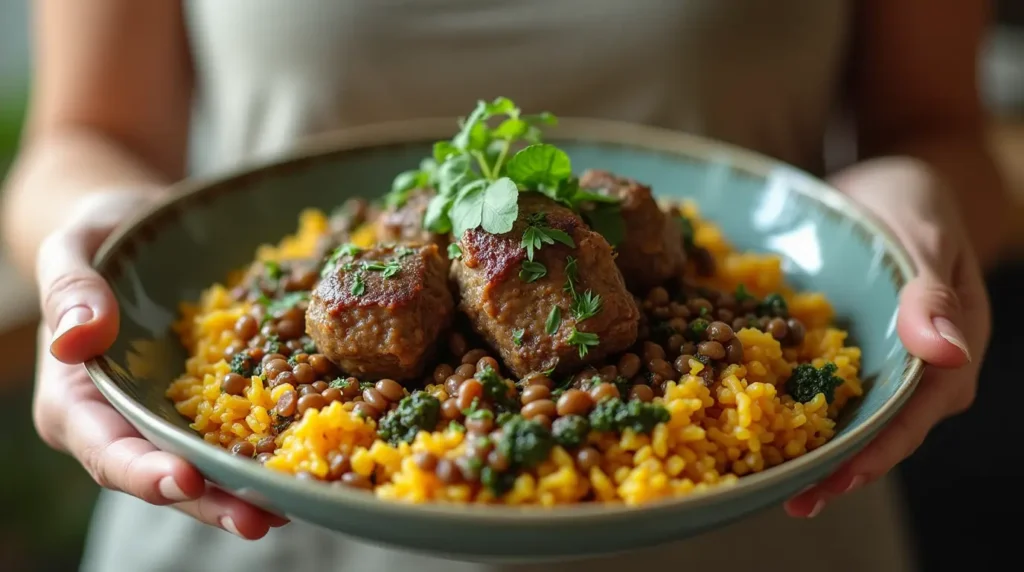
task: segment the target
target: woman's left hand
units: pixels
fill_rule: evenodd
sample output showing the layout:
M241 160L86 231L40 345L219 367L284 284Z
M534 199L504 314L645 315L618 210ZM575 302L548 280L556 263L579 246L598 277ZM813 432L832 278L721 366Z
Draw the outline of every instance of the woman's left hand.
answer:
M868 209L888 226L910 254L919 274L901 291L897 329L901 340L910 353L926 362L924 375L909 402L875 440L831 476L787 502L785 508L791 516L814 517L832 499L881 477L914 452L934 426L946 418L964 411L972 404L976 390L981 359L984 355L990 335L990 309L980 267L957 212L956 201L930 167L921 161L905 158L886 158L864 162L837 175L831 182Z

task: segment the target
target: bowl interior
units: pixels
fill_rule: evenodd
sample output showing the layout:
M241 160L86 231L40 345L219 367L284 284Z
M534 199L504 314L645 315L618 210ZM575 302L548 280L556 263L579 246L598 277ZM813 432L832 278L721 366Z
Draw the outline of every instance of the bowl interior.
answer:
M816 454L834 465L883 421L877 414L893 401L905 399L918 367L897 338L895 325L898 291L912 271L902 253L876 225L818 181L794 169L701 140L676 137L671 145L587 142L570 136L552 138L570 154L576 171L591 167L607 169L649 183L659 197L695 199L703 216L715 222L738 249L780 254L788 281L797 288L825 292L863 353L862 370L868 392L843 412L835 441L795 462L749 478L751 483L762 482L760 502L735 497L736 513L753 510L822 476L821 469L778 480L770 475L809 466ZM258 244L274 242L295 229L299 213L308 206L329 210L353 195L376 196L387 190L395 174L414 166L430 152L431 136L418 143L389 144L346 150L327 150L205 185L148 215L107 245L97 261L101 271L111 283L122 309L121 330L113 348L89 368L105 393L122 392L114 402L145 435L215 472L217 467L235 467L213 480L230 480L242 463L200 440L163 394L168 384L183 371L185 352L170 329L181 300L195 300L202 290L223 279L228 271L249 263ZM270 505L342 530L345 524L318 518L280 500L261 498ZM711 525L715 518L697 516L692 526ZM238 490L251 475L226 485ZM185 434L167 442L167 432ZM593 546L594 536L580 544ZM742 491L746 477L734 488ZM341 494L339 503L353 497Z

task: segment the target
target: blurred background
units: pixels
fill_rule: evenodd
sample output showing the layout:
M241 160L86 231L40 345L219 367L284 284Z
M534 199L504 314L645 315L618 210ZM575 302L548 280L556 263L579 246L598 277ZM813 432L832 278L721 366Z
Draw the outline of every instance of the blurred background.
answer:
M1017 561L1017 544L1010 536L1017 528L1005 524L1016 521L1024 503L1020 485L1024 472L1018 460L1007 454L1008 443L1017 441L1016 399L1020 370L1015 361L1017 344L1024 341L1019 325L1024 321L1024 299L1018 292L1024 284L1024 0L997 1L997 17L983 56L982 90L993 114L991 137L1008 179L1019 199L1015 214L1018 221L1003 264L989 275L988 283L994 306L995 330L974 409L940 426L917 453L901 467L918 555L924 570L944 570L964 563L980 568L997 560ZM76 570L96 489L89 478L73 461L42 446L32 427L30 405L37 303L31 283L16 275L0 254L0 346L5 350L0 365L0 400L6 416L0 436L0 539L0 570L49 572ZM29 82L30 64L27 0L0 0L0 180L16 151Z

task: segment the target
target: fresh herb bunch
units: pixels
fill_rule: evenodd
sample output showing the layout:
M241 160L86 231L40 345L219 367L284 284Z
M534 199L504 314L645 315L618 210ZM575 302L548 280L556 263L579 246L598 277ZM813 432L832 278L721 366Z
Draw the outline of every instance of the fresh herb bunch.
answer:
M439 234L452 233L460 239L466 231L479 228L494 235L509 232L518 216L518 195L520 191L539 192L584 215L591 227L604 235L614 245L621 241L623 226L616 199L581 189L567 154L556 146L542 142L542 127L557 125L557 118L548 112L526 116L509 98L499 97L490 102L480 101L470 115L461 121L458 133L450 140L435 142L432 158L425 159L417 170L403 172L395 178L386 203L401 206L414 188L435 187L436 194L429 204L423 222L426 229ZM513 147L524 143L525 147L512 154Z

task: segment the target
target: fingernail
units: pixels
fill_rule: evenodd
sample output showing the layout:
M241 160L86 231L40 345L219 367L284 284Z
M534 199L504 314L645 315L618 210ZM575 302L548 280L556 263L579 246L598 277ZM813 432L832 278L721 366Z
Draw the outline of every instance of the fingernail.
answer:
M219 522L222 528L227 531L241 538L245 538L240 532L237 528L233 520L230 516L224 516L220 518Z
M843 492L848 493L852 492L857 489L865 483L865 479L862 475L858 475L853 477L850 482L846 488Z
M190 499L180 488L172 476L167 476L160 479L158 483L158 488L162 496L171 501L182 502Z
M61 337L74 328L89 322L94 316L92 309L87 306L75 306L67 310L59 319L52 339L51 346L59 341Z
M824 499L818 499L811 511L807 514L807 518L813 518L817 516L824 508L826 503Z
M942 337L947 341L960 349L968 361L971 362L971 356L963 333L948 319L944 317L935 317L933 320L933 325Z

